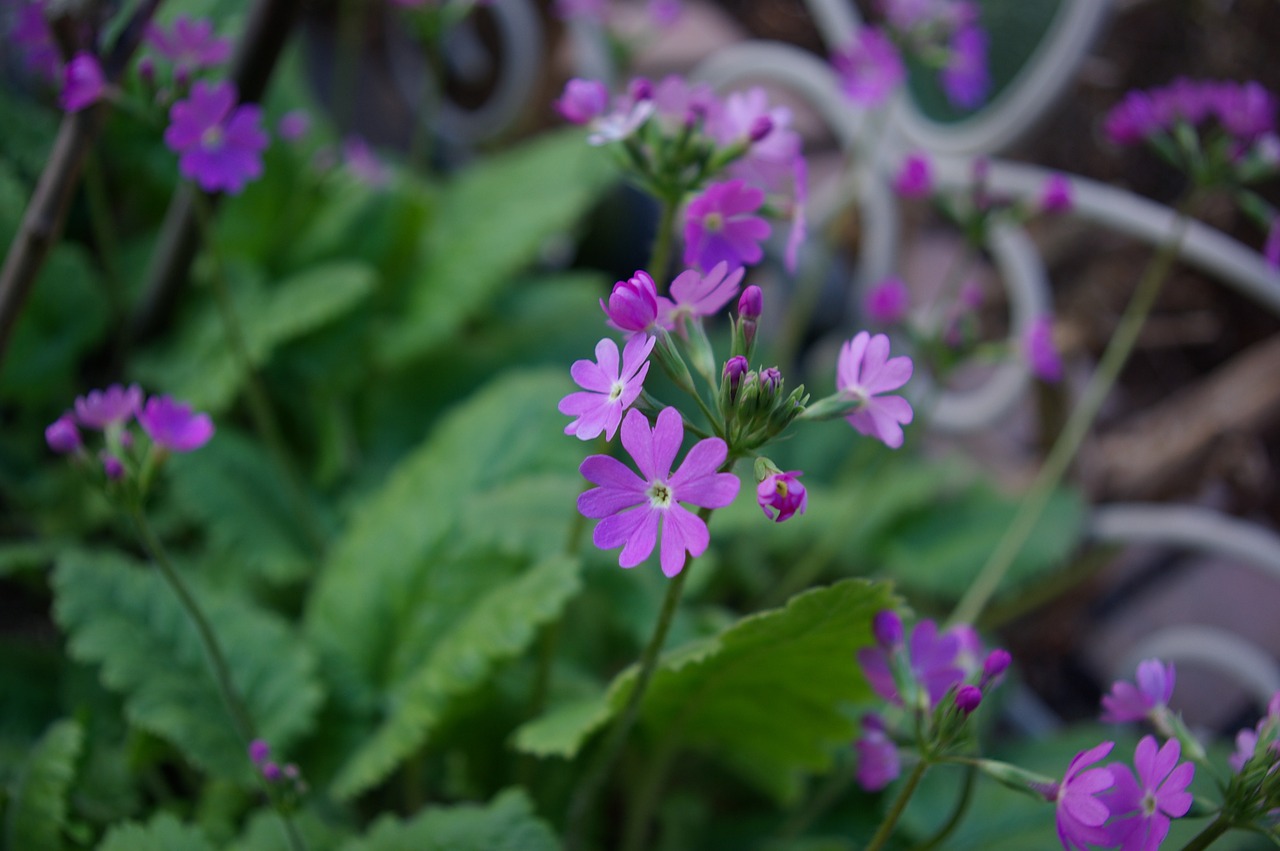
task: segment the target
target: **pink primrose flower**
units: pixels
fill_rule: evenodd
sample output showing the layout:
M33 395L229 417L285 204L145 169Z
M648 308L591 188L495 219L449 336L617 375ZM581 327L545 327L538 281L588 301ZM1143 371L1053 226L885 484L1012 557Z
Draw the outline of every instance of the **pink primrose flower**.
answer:
M807 506L807 491L799 481L802 471L796 470L768 475L757 486L757 502L767 518L779 523L786 521L797 513L803 515Z
M608 319L609 324L629 334L653 331L657 323L661 304L655 283L650 275L639 269L629 280L616 282L607 303L601 298L600 304Z
M755 214L764 203L764 193L739 179L711 184L686 206L684 234L686 245L683 257L685 265L710 269L722 262L731 267L750 265L758 262L764 257L760 242L769 236L771 229L768 223Z
M651 431L646 417L634 408L627 413L621 428L622 444L635 461L641 476L610 455L588 456L579 468L585 478L598 486L583 493L578 500L578 509L585 517L601 519L593 533L593 543L602 550L622 546L618 564L625 568L634 567L649 557L660 538L660 565L666 577L676 576L684 567L687 554L696 557L704 553L710 541L706 523L680 503L707 508L721 508L733 502L741 484L734 474L717 472L727 456L727 445L720 438L708 438L695 443L675 473L669 472L683 441L684 430L680 414L674 407L661 410Z
M176 102L170 110L170 123L164 134L165 145L180 155L179 166L183 176L194 180L206 191L224 191L231 194L239 193L248 182L262 174L262 153L269 141L267 134L261 129L261 109L254 105L236 105L237 93L234 85L228 82L213 84L197 80L188 99Z
M1155 737L1148 735L1141 739L1136 748L1134 760L1135 773L1122 763L1114 763L1109 767L1115 783L1113 789L1101 797L1115 820L1106 827L1111 836L1110 847L1118 847L1125 851L1156 851L1169 832L1171 819L1187 815L1194 797L1187 789L1194 776L1195 767L1190 761L1177 764L1181 754L1180 743L1173 738L1157 749Z
M585 359L576 361L571 368L572 377L583 390L566 395L559 403L559 412L578 418L565 427L565 433L587 441L604 432L608 440L612 440L621 422L623 413L641 393L649 366L648 357L656 342L656 338L637 333L626 342L620 361L617 344L610 338L601 339L596 346L596 363Z
M60 104L65 112L77 112L99 101L106 91L106 80L97 57L87 52L80 51L65 66L63 76L63 86L60 96Z
M1040 210L1047 213L1056 213L1069 211L1073 205L1073 194L1071 181L1064 175L1059 173L1055 173L1050 175L1042 186L1038 202Z
M71 412L66 412L46 428L45 433L46 443L53 452L60 454L69 454L79 451L83 445L82 440L76 425L76 421Z
M554 107L560 115L573 124L584 125L604 114L608 106L608 90L602 81L573 78L568 81L560 98L554 102Z
M944 92L953 106L970 109L980 104L986 97L990 88L987 61L988 40L985 31L977 24L959 27L953 34L950 49L950 57L941 72L941 81Z
M912 631L908 646L909 666L913 679L928 696L930 707L936 706L952 687L962 683L967 671L959 663L960 637L955 628L939 634L935 621L926 619L918 622ZM879 646L858 649L857 659L869 683L878 695L896 705L902 705L902 698L894 678L890 655L896 648Z
M178 15L169 29L154 23L148 27L146 36L148 42L158 55L167 60L174 66L175 73L182 75L205 68L215 67L228 59L231 52L231 40L214 36L212 22L206 18L193 19L184 15Z
M144 430L155 444L174 452L191 452L203 446L214 435L214 426L208 414L193 412L189 405L175 401L169 396L152 396L138 414L138 420Z
M720 146L746 142L750 143L744 156L729 165L729 174L765 191L774 191L793 175L793 161L801 155L802 139L790 126L792 119L790 110L782 106L770 106L766 91L758 86L744 91L732 92L725 98L722 108L714 112L707 125L708 132Z
M1110 692L1100 700L1104 711L1100 719L1106 723L1122 723L1142 720L1148 717L1158 708L1167 707L1175 685L1175 666L1171 663L1166 665L1157 659L1148 659L1139 663L1136 674L1136 685L1125 681L1118 681L1113 684Z
M694 319L715 315L737 295L746 269L739 267L730 272L728 264L722 261L705 274L690 268L677 276L671 284L670 291L675 300L658 296L658 323L668 330L677 330L683 317Z
M1104 825L1110 815L1108 807L1098 796L1115 785L1111 769L1103 767L1088 768L1107 756L1114 747L1115 742L1105 741L1095 747L1077 754L1071 761L1061 782L1057 784L1050 799L1056 803L1058 836L1065 850L1090 851L1089 845L1114 846L1111 835Z
M873 27L863 27L857 33L852 42L833 54L832 63L838 75L844 94L857 104L869 108L878 106L886 101L905 80L906 70L898 50L891 39L880 30Z
M842 345L837 365L837 390L847 397L860 401L860 408L845 418L860 433L880 440L891 448L899 448L904 440L901 425L912 422L914 412L906 399L900 396L885 396L879 395L900 388L910 379L913 369L912 359L905 356L889 358L890 342L886 335L872 335L864 331Z
M63 62L44 13L45 0L31 0L18 8L16 22L9 36L27 68L50 82L58 79Z
M1024 332L1022 342L1023 352L1034 375L1041 380L1052 383L1061 380L1063 373L1063 367L1060 356L1054 344L1052 317L1043 315L1036 318L1029 324Z
M125 423L132 419L141 406L143 396L141 388L135 384L125 388L118 384L113 384L105 390L92 390L87 395L75 398L74 405L76 417L80 424L89 428L104 430L112 425Z

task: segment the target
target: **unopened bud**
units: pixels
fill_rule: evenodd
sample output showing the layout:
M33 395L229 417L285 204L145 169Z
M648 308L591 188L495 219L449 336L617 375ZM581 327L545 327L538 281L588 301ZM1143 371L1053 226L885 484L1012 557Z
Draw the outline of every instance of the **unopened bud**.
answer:
M981 689L986 689L991 682L1002 676L1011 663L1011 656L1007 651L998 648L991 651L984 661L980 684Z
M78 451L82 446L82 441L73 415L68 411L46 428L45 433L46 441L51 450L60 454L68 454Z
M954 701L957 708L966 715L971 714L980 704L982 700L982 691L976 686L970 684L966 684L959 687L955 695Z
M628 87L628 93L634 102L639 102L652 100L653 96L653 86L650 80L644 77L636 77L630 83Z
M901 619L895 611L886 609L879 612L873 617L872 630L877 641L885 650L891 650L899 646L904 638L903 625Z
M747 359L742 355L731 357L725 364L722 375L722 380L728 384L730 402L735 401L743 379L749 373L749 365Z
M750 285L743 290L738 303L738 314L741 320L757 321L762 313L762 290L757 285Z
M124 477L125 473L125 469L123 463L115 456L104 452L101 456L104 472L107 478L112 481L118 481Z
M761 141L765 138L770 135L774 128L774 123L771 117L767 115L759 115L752 123L749 130L749 138L752 143L756 143Z

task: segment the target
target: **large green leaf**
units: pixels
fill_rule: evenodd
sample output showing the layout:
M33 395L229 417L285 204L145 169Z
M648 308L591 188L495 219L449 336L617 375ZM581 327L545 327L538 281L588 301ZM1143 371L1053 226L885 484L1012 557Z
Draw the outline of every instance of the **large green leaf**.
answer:
M32 750L25 769L14 788L6 819L7 846L12 849L40 849L44 851L56 851L64 847L62 833L67 821L67 794L75 775L75 765L82 749L84 734L79 724L68 719L54 723Z
M844 705L867 697L870 692L854 660L855 650L871 642L870 623L875 612L894 604L887 584L847 579L831 587L813 590L792 598L786 607L746 617L711 639L694 642L665 655L655 673L641 711L640 726L651 740L695 748L716 755L766 792L781 800L794 799L802 771L820 771L830 766L830 744L851 740L857 731ZM638 674L634 665L619 675L594 706L576 702L526 725L516 732L516 747L529 753L573 756L591 733L622 709Z
M282 827L280 813L265 806L250 817L241 835L227 847L224 851L295 851ZM306 844L307 851L332 851L352 834L348 828L321 819L311 809L294 810L291 814L293 826Z
M439 212L424 239L421 272L412 290L407 311L381 340L381 356L389 364L401 364L447 346L458 326L486 305L513 276L531 263L548 239L570 228L607 184L613 169L603 153L586 145L579 131L566 131L545 136L533 142L478 163L447 187L441 200Z
M342 851L558 851L562 846L548 826L533 815L531 805L522 791L509 790L497 796L487 807L468 805L430 809L407 821L385 816L377 821L367 836L342 846Z
M528 565L514 555L504 561L475 551L460 537L462 527L475 529L486 538L497 536L486 530L509 523L483 495L504 492L522 477L570 473L583 456L579 442L563 436L564 418L556 412L556 402L570 387L564 372L517 372L498 379L445 417L428 440L401 462L384 485L359 504L345 534L334 545L311 598L306 617L307 630L323 650L327 663L340 666L347 698L360 698L349 690L365 686L368 700L414 671L460 615L498 581L502 581ZM576 509L571 497L563 505L561 528L566 531ZM548 484L547 502L565 499L564 486Z
M373 292L376 276L368 264L350 261L335 261L307 269L266 288L252 270L238 269L232 295L251 366L265 366L276 348L320 328L351 311ZM205 410L216 411L226 409L240 389L244 376L228 342L227 333L215 305L207 304L174 337L170 345L137 361L136 372L140 379Z
M196 827L183 824L170 813L159 813L146 824L128 823L112 828L98 847L97 851L182 851L213 851L213 847L205 835Z
M894 526L883 550L884 570L907 590L948 601L957 600L968 588L1008 528L1018 509L1018 500L1001 495L985 483L979 483L952 497L924 507ZM1085 507L1077 492L1063 489L1055 491L1001 586L1006 591L1024 585L1063 563L1077 545L1083 530Z
M59 560L53 580L56 596L55 617L69 635L69 655L80 661L102 665L101 677L108 687L125 695L125 715L134 724L165 739L197 765L217 775L245 783L253 778L244 748L230 720L195 630L173 593L151 566L137 564L115 554L71 552ZM313 654L283 621L238 599L200 595L205 614L220 642L235 685L259 734L281 752L312 728L322 695Z

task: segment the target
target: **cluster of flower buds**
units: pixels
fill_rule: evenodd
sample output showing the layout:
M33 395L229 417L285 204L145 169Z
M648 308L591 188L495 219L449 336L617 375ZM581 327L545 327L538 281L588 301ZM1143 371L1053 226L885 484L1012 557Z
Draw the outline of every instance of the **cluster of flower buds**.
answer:
M214 425L207 414L193 412L190 407L167 396L152 396L144 402L141 388L136 385L126 387L116 384L104 390L95 390L75 399L74 410L66 412L45 429L46 442L53 452L72 456L79 463L87 462L90 456L81 433L82 428L103 433L102 447L98 450L99 468L108 483L132 482L144 493L154 470L170 452L190 452L203 446L214 434ZM135 419L148 440L141 445L129 425Z
M256 738L248 747L248 755L267 784L270 792L276 800L277 804L287 810L293 808L309 788L297 765L291 762L282 765L271 759L271 748L268 742Z
M1234 773L1227 789L1224 810L1234 825L1259 828L1274 828L1280 818L1280 691L1269 700L1266 714L1253 727L1240 730L1235 739L1236 749L1228 761Z
M792 129L789 109L770 105L763 89L735 92L722 99L706 83L691 83L673 74L656 84L644 78L633 78L624 94L612 99L602 81L570 79L554 107L568 122L589 127L588 142L612 150L622 171L648 193L670 205L687 201L685 226L685 265L706 271L724 261L730 268L757 263L764 256L760 244L773 230L764 217L790 220L791 230L786 253L788 267L793 269L804 234L803 208L807 197L807 171L798 134Z
M969 718L990 691L1000 683L1012 659L1006 650L996 649L984 654L980 638L972 627L961 625L940 633L933 620L920 620L906 639L901 618L893 610L883 610L874 617L872 627L877 646L860 649L856 657L873 691L907 717L898 731L887 716L873 713L863 718L863 735L855 744L859 756L858 779L863 788L876 792L898 777L898 741L910 740L913 749L935 760L963 738Z

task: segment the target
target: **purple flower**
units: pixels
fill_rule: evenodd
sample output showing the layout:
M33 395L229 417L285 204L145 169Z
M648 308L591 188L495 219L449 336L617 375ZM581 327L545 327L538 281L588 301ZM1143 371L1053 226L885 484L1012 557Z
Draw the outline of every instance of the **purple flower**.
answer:
M883 103L906 78L905 67L896 46L881 30L871 27L863 27L856 34L852 43L834 53L832 63L840 80L844 94L856 103L864 107L875 107Z
M126 471L124 466L120 459L106 451L102 451L99 456L102 462L104 474L109 481L118 481L124 477Z
M1073 195L1071 181L1064 175L1056 173L1048 177L1042 187L1039 198L1039 207L1043 212L1050 213L1066 212L1073 207Z
M277 128L278 135L287 142L296 142L303 138L310 129L311 121L309 113L302 109L295 109L288 112L280 118Z
M791 127L791 111L783 106L771 107L764 88L754 87L746 91L730 93L708 121L707 132L722 146L745 142L750 143L745 154L729 166L729 174L766 191L774 191L793 173L793 163L800 155L802 143L799 135ZM767 131L757 137L767 125Z
M739 300L737 310L740 319L746 321L754 321L759 319L762 314L763 306L762 291L759 286L751 285L743 290Z
M1125 851L1156 851L1168 833L1171 819L1184 816L1190 809L1194 797L1186 789L1194 777L1195 767L1191 762L1178 763L1181 754L1179 741L1171 739L1158 749L1155 738L1148 735L1141 739L1136 748L1134 760L1136 775L1123 763L1112 763L1110 770L1115 784L1113 790L1102 797L1115 820L1108 828L1112 845L1118 845Z
M872 631L878 644L886 650L892 650L900 645L904 635L903 626L900 616L892 609L878 611L872 620Z
M883 789L900 775L900 762L897 747L887 735L882 720L875 714L869 713L862 718L863 734L854 744L857 754L856 780L866 792L876 792Z
M596 80L588 80L573 78L568 81L560 98L554 102L554 107L560 115L573 124L584 125L604 114L608 105L608 91L603 82Z
M900 277L892 276L882 281L866 293L864 301L864 309L871 321L879 325L893 325L903 320L907 315L910 305L910 292Z
M802 472L797 470L773 474L760 481L757 490L757 501L766 517L779 523L789 519L797 513L803 515L807 506L807 492L798 479Z
M1242 84L1226 84L1218 91L1213 106L1221 125L1242 143L1249 143L1261 136L1274 132L1277 107L1277 98L1255 81Z
M683 424L678 410L668 407L660 412L652 431L645 416L633 408L627 414L621 427L621 441L640 469L641 477L611 455L589 456L579 468L584 477L598 486L580 495L577 508L586 518L601 518L593 533L593 543L602 550L622 546L618 564L625 568L636 566L648 558L661 536L660 563L665 576L676 576L685 566L686 555L701 556L710 542L705 522L680 504L685 503L705 508L722 508L733 501L741 484L734 474L717 472L727 456L727 445L720 438L707 438L693 445L674 474L669 471L683 440Z
M1229 764L1234 772L1239 773L1243 770L1244 765L1252 758L1256 750L1259 736L1256 729L1245 728L1238 731L1235 740L1236 749L1228 759Z
M913 369L912 359L905 356L889 358L889 338L884 335L872 336L865 330L842 345L837 366L837 388L840 393L861 403L860 408L845 418L861 434L879 439L891 448L901 447L903 440L902 424L911 423L914 413L906 399L900 396L883 396L879 395L901 387L910 379Z
M44 0L33 0L21 6L18 11L16 23L9 36L20 52L26 67L47 80L54 81L58 79L62 63L60 54L56 45L44 14Z
M46 443L53 452L60 454L69 454L79 451L83 445L74 417L70 412L66 412L46 428L45 433Z
M931 164L925 155L918 153L911 153L904 159L894 179L893 184L895 191L900 195L907 198L923 198L928 196L932 190Z
M990 87L987 65L987 37L985 31L977 24L959 27L953 35L950 48L950 55L946 65L941 72L941 81L945 94L953 106L970 109L981 103L985 99Z
M214 84L198 81L194 85L188 99L176 102L170 110L170 123L164 134L165 143L180 156L180 170L183 176L197 181L204 191L223 191L234 194L240 192L248 181L255 179L262 174L262 152L270 141L261 127L261 113L259 107L252 105L236 105L237 93L234 85L228 82Z
M1103 767L1085 769L1106 757L1114 747L1114 742L1106 741L1091 749L1079 753L1072 759L1060 784L1057 784L1050 799L1057 804L1057 833L1066 851L1076 848L1080 851L1088 851L1090 845L1114 846L1109 830L1103 827L1111 812L1097 796L1115 784L1111 770Z
M649 367L648 357L656 342L656 337L638 334L631 337L624 347L620 364L617 344L610 338L601 339L596 346L596 363L585 359L576 361L571 368L572 377L583 390L569 394L559 401L559 412L578 418L565 427L565 433L587 441L604 432L608 440L612 440L621 422L623 413L641 393Z
M735 180L711 184L688 204L686 211L684 261L686 265L709 269L722 262L731 267L754 264L764 256L759 242L768 237L771 231L769 224L754 214L764 202L764 192L748 186L741 180Z
M982 691L976 686L968 684L963 684L957 690L954 699L955 704L958 709L967 716L973 712L980 704L982 700Z
M255 764L260 765L268 759L271 750L270 746L265 740L259 739L254 739L248 747L248 753L251 759Z
M118 384L113 384L105 390L93 390L84 396L75 398L74 405L76 417L81 425L100 430L104 430L113 425L122 424L133 418L141 405L143 396L141 388L135 384L125 388Z
M1063 369L1061 360L1053 341L1053 325L1051 317L1043 315L1034 319L1027 327L1023 335L1023 352L1032 371L1039 379L1048 382L1056 382L1062 379Z
M64 67L63 86L60 96L60 104L65 112L77 112L99 101L106 91L106 81L100 63L95 56L87 52L81 51Z
M1101 701L1104 711L1100 719L1107 723L1122 723L1141 720L1148 717L1158 708L1167 706L1173 692L1175 681L1175 666L1171 663L1166 665L1157 659L1148 659L1139 663L1136 674L1136 686L1126 681L1115 681L1109 694L1103 696Z
M966 671L958 664L959 638L954 629L939 635L935 622L926 619L921 621L913 628L908 648L909 664L913 679L927 694L930 707L937 705L952 687L962 682ZM902 699L894 679L890 656L894 649L878 646L861 648L857 653L857 658L868 681L877 694L892 703L902 705Z
M1161 129L1161 125L1153 100L1145 91L1130 91L1121 102L1111 109L1104 121L1104 133L1115 145L1126 146L1136 144Z
M147 40L155 51L174 66L175 74L184 75L197 70L216 66L226 61L231 51L231 41L214 35L212 22L206 18L193 19L179 14L168 31L158 24L151 24L147 31Z
M673 300L658 296L659 314L659 324L671 331L676 329L683 317L696 318L711 316L717 313L737 295L745 271L741 266L730 273L728 263L720 262L704 275L693 269L685 270L671 283L670 290Z
M214 435L214 427L209 416L203 413L194 413L189 405L175 401L169 396L152 396L138 414L138 420L144 430L155 444L173 452L190 452L203 446Z
M1273 763L1280 755L1280 742L1277 738L1277 734L1280 730L1280 692L1276 692L1268 703L1268 713L1262 717L1252 729L1247 728L1239 731L1236 737L1236 751L1229 759L1229 764L1236 773L1241 772L1245 764L1257 754L1257 747L1261 739L1269 742L1268 748L1272 751L1269 757ZM1274 765L1268 773L1275 770Z
M647 14L656 26L662 29L667 29L673 26L678 22L683 10L682 0L648 0L647 7Z
M660 304L655 283L649 273L639 270L629 280L616 282L607 303L601 298L600 304L607 317L610 325L628 333L647 332L653 329L657 322Z

